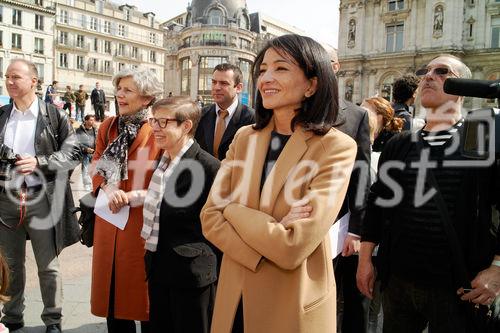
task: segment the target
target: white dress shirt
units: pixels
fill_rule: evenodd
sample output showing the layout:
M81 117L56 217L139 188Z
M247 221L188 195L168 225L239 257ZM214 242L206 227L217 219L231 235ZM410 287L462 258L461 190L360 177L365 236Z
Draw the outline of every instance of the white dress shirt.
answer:
M14 153L23 156L35 156L35 133L38 115L39 115L39 103L37 97L26 111L22 112L14 105L11 114L7 123L4 139L4 144L13 150ZM33 186L41 184L39 178L32 174L25 177L26 184L29 186ZM22 183L23 177L19 177L16 181Z
M239 100L238 99L238 95L236 95L234 99L232 104L228 107L227 112L228 110L228 116L224 119L225 121L225 127L226 129L228 125L237 108ZM219 120L219 110L221 110L221 109L218 104L214 104L216 105L216 119L214 129L214 134L216 129L218 120Z

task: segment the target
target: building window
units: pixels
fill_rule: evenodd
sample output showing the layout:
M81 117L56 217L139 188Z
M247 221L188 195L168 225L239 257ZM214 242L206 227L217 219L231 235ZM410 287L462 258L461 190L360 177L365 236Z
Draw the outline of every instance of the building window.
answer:
M104 44L104 52L108 54L111 54L112 53L111 46L111 41L105 41Z
M42 0L35 0L35 4L41 6L43 6L43 2L45 1Z
M73 7L74 5L74 1L76 0L67 0L67 5Z
M90 58L89 60L88 67L88 71L97 72L98 70L98 62L96 58Z
M137 59L138 59L138 48L136 47L132 47L132 55L131 53L132 58Z
M404 24L402 23L398 23L393 25L386 25L386 52L397 52L403 50L403 44Z
M35 64L38 73L38 77L41 82L44 82L44 78L45 74L44 69L44 64L36 63ZM1 66L0 64L0 68L1 70Z
M82 35L77 35L76 42L76 47L80 48L84 48L84 43L85 37Z
M198 91L197 95L201 95L203 97L204 101L210 103L214 101L211 95L211 84L213 71L216 65L227 62L228 61L227 57L201 57L199 63Z
M252 94L251 75L251 70L252 64L253 63L248 60L244 59L240 59L239 64L239 68L241 69L243 76L243 86L241 94L240 93L242 104L247 105L249 105L252 99L251 98Z
M124 37L125 35L125 25L119 24L118 27L118 35Z
M154 33L150 32L149 35L149 42L155 44L156 44L156 33Z
M181 95L185 95L189 96L190 94L191 78L191 72L192 64L190 59L189 57L181 60Z
M124 69L125 69L125 63L118 63L118 71L120 71Z
M241 38L240 39L240 48L246 50L251 50L251 42L248 40Z
M381 96L388 101L392 102L393 100L393 89L394 77L395 76L391 75L384 79L381 85Z
M491 34L492 32L491 43L491 48L500 48L500 17L496 17L498 18L492 18L492 27Z
M3 47L3 31L0 30L0 47ZM2 69L1 67L0 70Z
M66 53L60 53L59 56L59 67L66 68L68 68L68 57Z
M208 22L206 22L210 25L222 25L224 24L224 20L223 13L220 9L211 9L208 14Z
M150 16L149 19L150 27L153 28L154 28L154 16Z
M125 54L125 45L121 43L119 45L118 43L117 54L119 56L124 56Z
M22 34L12 33L12 49L16 49L20 50L22 47Z
M468 28L469 26L468 32L468 36L469 38L473 38L473 23L469 23Z
M202 45L213 46L225 46L226 44L226 34L225 34L218 32L212 32L208 33L204 33L202 36Z
M22 26L22 14L21 10L16 9L12 9L12 23L13 25Z
M34 53L37 54L44 54L44 40L41 38L34 37Z
M242 15L239 20L239 27L243 29L249 30L249 21L247 16L246 15Z
M97 0L95 1L96 7L96 11L101 14L103 13L103 9L104 5L102 0Z
M59 34L59 44L67 45L68 43L68 32L64 31L60 31Z
M94 52L98 52L99 48L98 49L99 43L99 42L98 38L95 38L94 41L93 46L93 50Z
M66 24L68 24L68 12L65 10L61 10L60 13L60 22Z
M76 59L76 67L78 70L82 70L86 69L84 67L84 57L82 56L77 56Z
M354 85L352 80L348 80L345 84L344 91L344 96L345 100L352 102L353 96Z
M130 21L130 10L126 9L124 11L124 18L126 21Z
M0 6L0 22L3 22L3 6Z
M111 65L111 61L107 60L105 60L104 63L104 72L106 73L110 73L112 72Z
M35 29L44 31L44 16L42 15L35 14Z
M109 21L105 21L104 24L104 33L106 33L110 34L111 32L111 22Z
M403 10L404 8L404 0L389 0L388 3L388 11L394 11Z
M93 17L91 17L90 20L90 29L96 31L97 31L98 23L98 22L97 18Z
M149 53L149 61L153 63L156 63L156 51L151 50Z

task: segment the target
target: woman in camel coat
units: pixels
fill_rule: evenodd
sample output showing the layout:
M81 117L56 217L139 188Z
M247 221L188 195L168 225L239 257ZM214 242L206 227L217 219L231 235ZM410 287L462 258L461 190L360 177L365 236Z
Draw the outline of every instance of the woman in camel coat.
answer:
M117 332L121 333L136 332L134 320L142 321L142 333L148 331L149 308L144 260L145 243L140 235L143 223L142 202L153 171L161 152L154 145L153 130L147 122L148 108L162 91L162 86L150 70L126 70L117 74L113 80L116 92L120 115L106 119L101 125L98 134L93 161L93 168L96 174L93 178L93 192L104 191L109 201L109 208L115 213L126 205L131 205L128 221L123 231L119 229L105 220L96 216L94 235L91 298L91 311L94 315L107 318L108 332Z
M335 313L336 297L328 230L334 222L343 202L356 153L356 143L346 135L332 128L338 109L336 80L326 51L312 39L296 35L285 35L270 41L257 57L254 67L254 76L257 80L256 125L243 128L237 133L223 162L201 215L203 232L206 238L223 252L211 332L216 333L244 332L249 333L273 332L280 333L330 333L336 331Z

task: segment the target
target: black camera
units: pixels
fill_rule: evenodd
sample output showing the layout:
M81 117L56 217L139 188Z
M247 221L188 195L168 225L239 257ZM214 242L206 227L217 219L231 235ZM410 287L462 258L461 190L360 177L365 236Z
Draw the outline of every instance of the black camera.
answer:
M0 181L7 181L11 180L12 176L13 169L15 168L15 163L17 160L16 156L11 148L10 148L4 144L0 144Z

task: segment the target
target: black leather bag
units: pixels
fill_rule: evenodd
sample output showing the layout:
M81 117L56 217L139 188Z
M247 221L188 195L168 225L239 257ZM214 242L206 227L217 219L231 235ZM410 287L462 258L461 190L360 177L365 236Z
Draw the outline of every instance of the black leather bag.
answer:
M80 216L78 222L80 226L79 239L82 244L88 247L92 247L93 245L94 232L95 218L94 208L96 199L91 191L85 195L79 200L79 207L75 208L74 212L80 212Z

